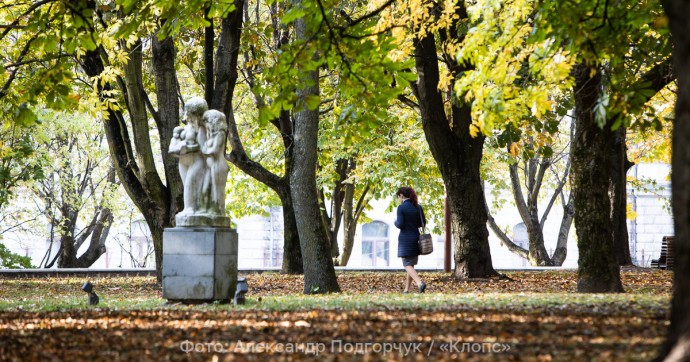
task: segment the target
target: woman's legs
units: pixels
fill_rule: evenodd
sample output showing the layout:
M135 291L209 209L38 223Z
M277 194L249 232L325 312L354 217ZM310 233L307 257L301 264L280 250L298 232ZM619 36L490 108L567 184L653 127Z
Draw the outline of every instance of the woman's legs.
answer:
M420 293L424 292L426 288L426 284L422 280L414 268L417 262L417 257L403 257L403 265L406 272L406 276L404 292L408 293L411 285L411 281L414 280L417 286Z
M409 289L409 284L410 278L414 280L417 286L421 286L423 282L414 268L414 266L409 265L404 267L407 273L407 280L408 284L407 285Z
M409 290L411 286L412 279L409 274L406 273L406 278L404 291L402 291L406 293L410 291Z

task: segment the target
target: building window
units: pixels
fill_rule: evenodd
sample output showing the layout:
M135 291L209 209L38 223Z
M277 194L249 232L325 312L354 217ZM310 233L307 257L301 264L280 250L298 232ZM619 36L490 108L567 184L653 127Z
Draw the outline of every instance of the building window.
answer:
M512 228L513 236L512 234L513 243L523 248L528 249L529 247L529 239L526 226L524 223L518 223Z
M362 225L362 266L389 266L389 249L388 226L386 223L379 221L375 221Z

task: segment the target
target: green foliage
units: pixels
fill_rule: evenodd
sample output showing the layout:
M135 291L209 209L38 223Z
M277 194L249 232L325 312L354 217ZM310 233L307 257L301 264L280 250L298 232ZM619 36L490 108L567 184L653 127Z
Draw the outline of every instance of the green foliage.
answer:
M230 173L230 185L226 191L226 209L233 220L249 216L256 215L268 216L270 207L281 205L278 195L264 184L251 177L237 168L232 167Z
M25 127L15 124L6 124L0 128L0 210L6 205L10 199L16 186L23 181L44 179L44 174L41 163L34 158L36 152L32 140L32 132L36 130L36 126Z
M388 211L393 211L397 204L395 193L398 187L411 186L420 194L420 201L425 207L427 219L435 224L435 232L440 233L443 209L444 191L443 182L438 169L425 140L423 131L416 113L413 109L403 107L399 104L394 104L386 109L387 116L379 121L378 127L368 132L366 136L360 134L357 142L352 143L344 134L345 127L356 128L360 126L359 118L351 118L352 124L343 125L334 113L324 118L319 140L319 159L321 167L319 173L318 181L327 191L332 191L333 185L339 177L334 169L338 160L352 159L356 166L346 182L355 184L355 200L359 199L364 189L368 189L367 200L389 200ZM359 113L366 113L353 105L352 109L359 109ZM365 214L363 221L369 221Z
M346 18L334 14L334 3L311 1L301 2L301 7L289 9L280 19L284 24L291 25L296 19L304 17L309 37L306 41L294 41L280 49L272 65L261 76L254 89L259 96L273 101L264 105L259 111L259 123L264 124L277 117L282 110L299 109L304 106L311 110L319 107L332 107L340 131L347 143L356 143L369 136L387 117L386 108L390 101L399 95L414 77L404 70L410 67L410 63L402 63L391 60L388 55L396 46L392 38L383 34L374 34L375 16L350 27ZM329 77L322 86L330 88L323 91L320 98L312 96L301 99L297 96L297 89L310 84L300 84L301 74L321 68Z
M571 121L569 117L562 117L559 122L552 118L553 114L548 117L545 116L543 122L536 121L519 130L508 124L501 132L494 130L494 137L488 138L481 165L482 178L492 187L487 191L491 192L493 203L491 207L492 212L499 210L506 204L514 204L513 198L506 200L501 194L512 191L508 169L506 165L518 164L521 177L526 177L523 173L525 164L534 158L538 162L549 161L549 169L545 174L541 191L537 196L540 201L551 196L547 191L554 190L560 181L558 178L565 173L568 166L570 139ZM568 182L564 187L568 189Z
M35 106L63 109L76 106L79 98L69 84L74 77L73 64L70 54L96 49L92 20L93 15L91 10L85 7L85 2L48 1L44 2L15 2L3 1L0 10L0 23L9 24L0 34L0 44L5 50L1 56L5 71L0 76L0 83L6 86L0 94L0 101L5 112L16 115L10 121L23 125L29 125L36 119Z
M552 46L549 55L553 55L553 49L563 49L569 54L592 69L599 68L603 69L605 89L596 106L594 114L599 125L603 126L608 119L617 119L612 129L631 124L638 115L649 110L648 99L658 91L651 89L651 83L640 79L644 74L661 61L670 57L670 41L666 20L660 2L655 0L637 1L630 0L612 4L599 2L595 0L563 1L549 1L541 1L535 15L535 29L530 40L534 42L551 40L553 44L559 44L558 48ZM570 14L565 18L562 14Z
M460 102L472 104L473 126L469 131L474 134L480 131L489 137L494 129L501 131L506 127L512 143L520 134L519 129L538 123L534 128L539 132L556 118L553 114L557 109L558 100L570 87L568 79L572 61L567 52L554 46L550 39L530 40L530 36L534 32L533 15L538 5L535 1L527 0L500 1L482 0L467 5L469 19L467 34L462 43L458 45L457 62L473 64L473 67L459 75L454 86L454 91Z
M209 19L223 17L229 13L236 10L234 0L194 0L186 1L156 0L139 1L135 0L116 0L117 10L121 10L125 14L124 18L118 20L115 26L116 32L114 37L125 38L135 34L142 36L152 32L153 27L160 24L160 28L156 32L156 36L161 40L169 36L175 36L185 29L200 29L210 25ZM208 18L204 12L208 12Z
M0 269L20 269L33 268L30 258L26 256L22 256L12 252L4 245L0 242Z
M67 208L76 210L87 224L94 213L102 207L117 208L120 203L116 198L123 197L116 192L117 185L106 181L111 166L109 154L102 131L102 125L87 114L54 112L49 110L44 110L40 112L42 118L51 119L35 129L33 145L41 162L44 172L51 176L37 182L28 184L42 200L48 210L44 213L48 216L48 221L57 225L68 216L61 213L60 209Z
M406 183L415 187L437 206L442 202L442 184L417 119L410 110L404 111L393 101L416 76L406 70L412 63L393 61L389 54L398 48L389 34L375 30L377 16L351 26L343 14L335 15L330 3L307 2L302 7L286 9L278 8L276 17L281 19L281 26L291 29L295 21L304 15L311 35L306 41L292 42L277 49L270 45L275 27L265 17L265 9L261 3L251 4L250 8L257 16L251 26L246 25L241 39L247 50L242 65L249 71L255 71L254 97L246 98L244 84L238 84L238 103L236 110L239 132L251 157L279 176L283 171L283 146L278 134L268 123L275 121L282 111L291 111L303 107L321 110L319 140L319 167L318 182L328 195L339 177L334 170L338 160L352 158L357 166L346 182L355 184L355 201L361 197L364 189L368 187L367 199L393 199L394 189ZM258 201L277 202L277 198L265 187L246 177L235 174L230 198L241 198L245 191L254 196L248 202L232 206L234 215L246 215L249 210L265 212ZM315 69L321 70L320 97L308 96L301 100L297 95L297 89L303 85L298 81L303 73ZM367 10L356 4L348 4L348 14L353 17L367 15ZM430 207L440 215L442 207Z

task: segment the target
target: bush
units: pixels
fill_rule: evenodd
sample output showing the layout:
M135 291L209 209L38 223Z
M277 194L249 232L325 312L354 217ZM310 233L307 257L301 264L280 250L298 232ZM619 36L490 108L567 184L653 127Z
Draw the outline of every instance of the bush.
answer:
M12 269L33 268L30 258L26 256L22 256L12 252L4 245L0 242L0 269Z

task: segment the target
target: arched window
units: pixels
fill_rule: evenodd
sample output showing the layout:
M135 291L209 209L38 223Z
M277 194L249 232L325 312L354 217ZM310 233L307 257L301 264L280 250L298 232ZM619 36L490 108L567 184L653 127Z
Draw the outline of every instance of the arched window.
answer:
M362 266L389 266L389 249L388 226L386 223L379 221L373 221L373 222L362 225Z
M513 243L524 248L529 248L529 240L526 226L523 222L516 224L513 228Z

